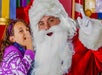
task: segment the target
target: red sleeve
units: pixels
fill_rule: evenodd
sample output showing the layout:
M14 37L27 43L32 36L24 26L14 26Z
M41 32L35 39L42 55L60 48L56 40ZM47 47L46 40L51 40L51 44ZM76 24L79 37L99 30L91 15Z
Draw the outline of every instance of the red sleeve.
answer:
M71 71L66 75L98 75L101 70L102 72L102 48L100 48L96 51L94 51L90 49L88 49L85 47L84 46L80 41L78 37L78 35L77 35L73 38L73 42L75 53L73 56L72 61Z

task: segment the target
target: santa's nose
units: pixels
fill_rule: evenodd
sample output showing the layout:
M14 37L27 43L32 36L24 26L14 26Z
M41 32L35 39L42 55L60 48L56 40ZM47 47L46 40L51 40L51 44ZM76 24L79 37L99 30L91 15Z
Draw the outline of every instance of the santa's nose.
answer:
M48 30L50 27L51 26L47 23L46 22L45 29L46 30Z

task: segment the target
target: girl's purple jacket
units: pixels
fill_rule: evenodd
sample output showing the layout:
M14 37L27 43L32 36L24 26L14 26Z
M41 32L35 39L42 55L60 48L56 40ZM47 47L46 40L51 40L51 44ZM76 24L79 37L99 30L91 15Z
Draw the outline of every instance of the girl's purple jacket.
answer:
M24 57L19 50L13 46L10 46L5 49L3 61L2 61L0 69L0 75L27 75L28 70L30 69L31 63L34 59L35 54L33 50L26 50L24 54Z

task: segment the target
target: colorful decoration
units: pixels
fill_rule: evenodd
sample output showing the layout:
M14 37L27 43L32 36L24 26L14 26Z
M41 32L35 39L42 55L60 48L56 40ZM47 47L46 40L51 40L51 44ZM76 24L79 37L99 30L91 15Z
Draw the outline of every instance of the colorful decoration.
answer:
M9 19L4 18L0 18L0 43L3 38L4 36L4 33L9 22Z
M16 0L0 0L0 41L3 39L4 35L4 33L9 22L9 19L15 19L16 17Z
M1 8L2 4L1 0L0 1L0 18L1 16Z
M29 9L32 4L34 0L27 0L28 2L27 1L27 6L26 7L22 7L22 6L17 8L16 11L16 18L22 19L25 20L29 25L29 20L28 13ZM22 12L21 13L21 11L22 11Z
M6 18L15 19L16 17L16 9L19 8L25 7L33 0L0 0L0 18Z
M16 0L0 0L0 18L14 19L16 18Z
M81 13L80 12L80 8L83 8L85 12L86 16L91 17L89 18L102 19L102 0L71 0L73 1L72 12L72 17L73 19L77 19L77 17L82 17Z
M16 0L10 0L10 19L16 19Z
M22 5L21 3L22 7L26 7L27 5L27 0L25 1L26 0L21 0L22 2L21 1Z
M94 13L95 11L96 4L96 0L85 0L85 13L88 9L91 13Z
M98 15L98 19L102 19L102 0L96 0L96 12Z
M0 25L8 25L9 21L9 19L5 18L0 18Z
M85 0L84 4L85 2L84 6L85 5L84 7L85 13L88 17L98 19L102 19L102 0Z
M86 10L85 11L86 16L89 16L89 18L92 14L91 10L88 9Z
M10 12L10 7L9 3L10 5L10 0L0 0L0 42L2 39L4 34L3 33L5 32L6 28L7 24L8 26L9 20L8 20L10 17L9 12L10 14L9 10Z
M25 7L33 0L16 0L16 7Z
M1 17L4 18L9 18L9 11L10 5L9 7L10 1L8 0L2 0L1 3L2 3L1 10Z
M16 0L16 7L20 7L20 0Z
M96 7L96 0L85 0L85 3L84 8L86 16L91 17L94 12L95 14L96 9L95 11ZM98 17L96 16L98 15L94 16L94 17Z

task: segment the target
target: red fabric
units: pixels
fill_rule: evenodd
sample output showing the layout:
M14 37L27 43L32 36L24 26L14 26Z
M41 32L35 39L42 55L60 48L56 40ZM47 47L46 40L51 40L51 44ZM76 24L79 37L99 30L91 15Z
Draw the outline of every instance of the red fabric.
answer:
M72 17L72 0L59 0L62 4L68 14L69 17Z
M3 35L6 25L0 25L0 41L2 39Z
M26 16L25 18L24 7L20 7L16 9L16 18L20 19L24 19L25 21Z
M29 10L34 0L31 0L28 6L24 8L25 16L25 20L29 25L29 17L28 13L29 15Z
M81 3L79 4L83 5L83 0L75 0L75 3Z
M6 27L6 25L0 25L0 43L3 37L4 32Z
M98 19L98 13L91 13L93 14L89 17L92 18Z
M71 71L67 74L65 75L98 75L98 73L102 71L102 48L101 48L96 51L94 51L90 49L85 48L78 38L78 35L76 35L73 39L74 48L75 50L75 54L73 55L72 62Z
M24 7L20 7L16 9L16 18L25 20L27 24L29 24L29 20L28 13L28 8Z
M78 19L76 18L81 17L82 19L82 17L81 13L80 13L76 11L75 12L75 17L73 18Z
M24 7L20 7L16 9L16 18L25 20L27 24L28 23L29 25L29 16L28 15L29 9L31 6L34 0L31 0L28 6Z

